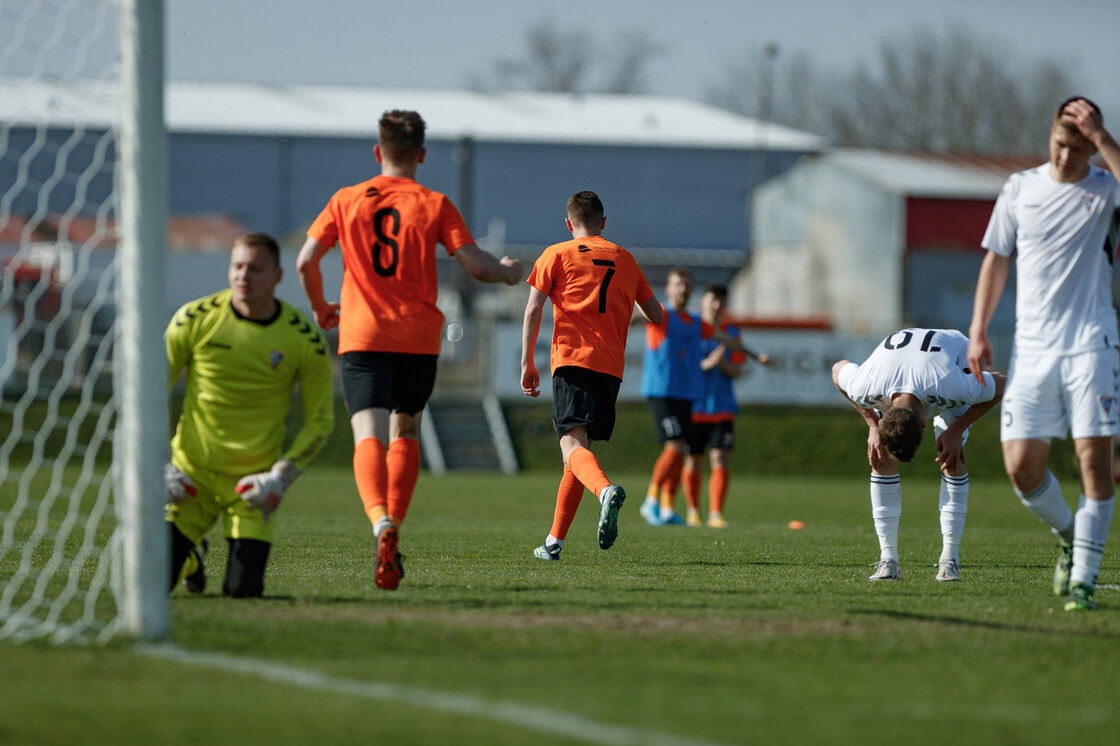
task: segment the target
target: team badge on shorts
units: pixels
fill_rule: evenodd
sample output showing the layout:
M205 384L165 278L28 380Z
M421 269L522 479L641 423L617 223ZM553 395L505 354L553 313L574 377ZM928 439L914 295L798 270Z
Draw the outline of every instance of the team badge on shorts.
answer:
M1106 420L1109 424L1115 422L1116 417L1117 399L1113 396L1103 395L1099 397L1099 403Z
M277 369L281 363L284 357L284 353L277 351L271 351L269 355L270 363L273 370Z

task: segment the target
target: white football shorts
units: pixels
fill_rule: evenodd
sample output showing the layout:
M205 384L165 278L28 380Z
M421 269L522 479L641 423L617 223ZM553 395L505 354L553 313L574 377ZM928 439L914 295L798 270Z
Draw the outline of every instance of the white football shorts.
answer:
M1070 355L1052 355L1033 353L1021 356L1013 352L1009 370L1009 379L1001 405L1001 441L1036 439L1066 438L1070 434L1075 438L1114 436L1120 431L1118 404L1120 397L1120 354L1114 347Z
M966 405L956 409L942 412L934 416L933 421L935 439L940 437L943 432L959 417L972 406ZM970 431L970 428L966 428L962 435L962 446L967 443Z

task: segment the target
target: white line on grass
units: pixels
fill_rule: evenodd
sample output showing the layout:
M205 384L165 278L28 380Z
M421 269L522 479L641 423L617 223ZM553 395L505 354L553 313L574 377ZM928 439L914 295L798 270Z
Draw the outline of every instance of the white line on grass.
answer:
M597 722L569 713L510 702L494 702L469 695L382 682L334 677L311 670L254 659L186 650L171 644L160 645L140 644L133 648L141 654L160 659L222 671L257 676L269 681L374 700L397 702L423 708L515 725L555 736L563 736L580 741L611 746L637 744L653 746L719 746L712 742Z

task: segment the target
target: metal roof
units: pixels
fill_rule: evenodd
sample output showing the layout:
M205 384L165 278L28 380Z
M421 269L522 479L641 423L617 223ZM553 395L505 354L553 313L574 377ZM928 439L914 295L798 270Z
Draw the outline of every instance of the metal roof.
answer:
M466 137L485 142L504 142L816 151L827 145L823 137L749 118L683 98L663 96L370 88L315 85L277 85L167 81L165 115L169 132L191 132L376 138L379 115L390 109L414 109L427 121L429 139L456 140ZM63 82L0 77L0 122L11 124L50 121L106 128L116 122L116 81L68 80Z
M884 151L871 149L847 148L834 150L819 156L819 163L828 164L866 180L888 191L916 197L974 198L996 198L1010 174L1037 166L1047 161L1046 155L1009 157Z

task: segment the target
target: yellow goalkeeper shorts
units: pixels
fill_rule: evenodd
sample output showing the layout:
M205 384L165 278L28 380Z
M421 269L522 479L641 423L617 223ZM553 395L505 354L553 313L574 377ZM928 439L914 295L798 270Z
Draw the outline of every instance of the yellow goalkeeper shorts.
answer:
M181 533L196 544L202 540L218 519L222 519L224 536L228 539L254 539L270 543L274 541L275 512L265 521L261 511L246 504L236 492L235 487L240 478L200 468L176 459L175 464L195 483L197 494L177 504L168 504L166 512L166 520L173 523Z

